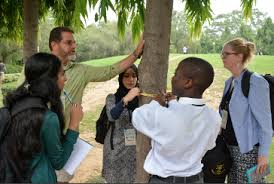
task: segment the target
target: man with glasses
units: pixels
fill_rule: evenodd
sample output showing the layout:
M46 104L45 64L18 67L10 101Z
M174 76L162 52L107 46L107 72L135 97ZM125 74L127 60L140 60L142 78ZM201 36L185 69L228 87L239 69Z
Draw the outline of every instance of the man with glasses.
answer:
M82 103L83 92L85 88L89 82L100 82L109 80L129 67L142 55L144 44L144 40L142 39L133 53L132 53L124 59L110 66L96 67L80 63L70 62L76 60L76 42L73 35L74 31L66 27L56 27L50 32L49 43L49 47L52 53L58 57L62 61L66 75L68 79L66 83L64 88L64 92L65 96L62 97L64 103L65 127L64 132L67 130L70 117L70 111L71 103ZM64 173L62 169L61 174L57 173L58 178L58 182L67 182L73 177Z

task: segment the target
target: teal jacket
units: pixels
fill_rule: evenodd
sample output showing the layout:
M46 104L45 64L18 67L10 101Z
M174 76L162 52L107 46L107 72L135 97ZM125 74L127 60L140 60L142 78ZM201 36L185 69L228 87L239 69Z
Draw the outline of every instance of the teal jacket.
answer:
M59 122L57 114L51 111L47 111L44 118L40 133L42 144L42 151L34 156L31 163L31 168L33 172L31 179L32 183L57 183L57 178L54 170L59 170L63 168L70 156L79 134L78 132L68 129L65 136L65 141L61 144L61 134Z

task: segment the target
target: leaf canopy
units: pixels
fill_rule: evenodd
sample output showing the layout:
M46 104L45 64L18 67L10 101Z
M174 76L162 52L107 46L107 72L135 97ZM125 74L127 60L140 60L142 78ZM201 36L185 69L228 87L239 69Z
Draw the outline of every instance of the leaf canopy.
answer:
M124 36L127 25L131 25L133 39L136 41L144 28L145 4L145 0L40 0L39 16L39 20L42 21L49 11L52 11L55 22L55 24L60 26L62 25L71 27L77 31L84 27L81 17L86 21L88 17L87 7L92 8L98 8L94 18L96 22L102 20L107 21L107 11L111 10L115 12L118 18L117 25L120 37ZM11 1L7 0L1 0L0 7L0 38L10 38L13 40L18 41L22 40L23 34L23 0L15 0ZM196 38L200 36L203 24L207 21L211 22L213 15L212 17L211 0L182 0L185 5L185 9L184 9L191 34L192 37ZM244 17L247 18L251 17L252 11L252 7L256 4L256 0L240 0Z

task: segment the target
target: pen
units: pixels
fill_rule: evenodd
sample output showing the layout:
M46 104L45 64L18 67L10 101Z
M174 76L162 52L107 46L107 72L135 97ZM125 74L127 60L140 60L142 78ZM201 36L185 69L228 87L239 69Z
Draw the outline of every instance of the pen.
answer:
M71 98L65 90L63 91L65 96L72 105L73 103Z

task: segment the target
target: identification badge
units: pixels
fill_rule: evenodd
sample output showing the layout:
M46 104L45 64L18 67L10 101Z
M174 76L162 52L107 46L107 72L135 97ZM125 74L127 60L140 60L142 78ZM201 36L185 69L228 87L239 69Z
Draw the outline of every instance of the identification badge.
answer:
M125 129L124 131L125 141L125 145L128 146L136 145L136 131L133 129Z
M226 128L228 117L228 112L225 110L223 110L221 111L222 115L222 122L221 126L223 129L227 129Z

